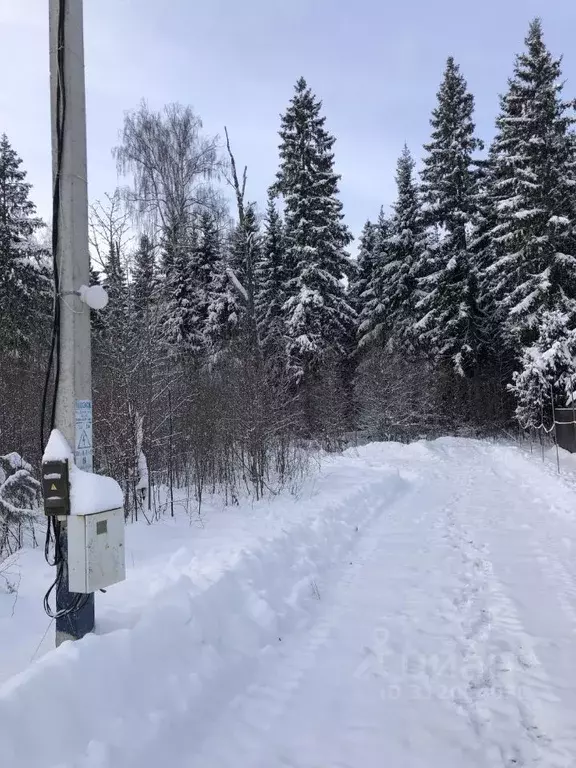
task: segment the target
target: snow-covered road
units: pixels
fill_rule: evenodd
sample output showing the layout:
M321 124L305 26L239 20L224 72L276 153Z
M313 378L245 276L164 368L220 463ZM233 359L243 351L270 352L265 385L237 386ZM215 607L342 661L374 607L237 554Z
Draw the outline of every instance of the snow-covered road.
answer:
M419 767L526 766L576 766L576 543L573 519L565 517L576 501L538 468L503 447L446 441L433 447L422 461L409 463L421 473L416 487L367 529L346 571L328 595L312 630L288 643L274 663L263 669L249 691L232 702L194 760L191 753L174 765L321 768Z
M318 480L314 510L265 544L248 567L241 560L223 575L223 581L235 573L237 590L210 588L188 598L179 613L172 588L161 593L158 612L145 615L133 625L54 653L0 689L0 747L10 768L241 768L441 768L573 768L576 764L576 494L571 473L556 478L549 466L513 447L454 438L410 445L376 444L349 452ZM36 694L45 705L53 697L60 709L38 724L42 709L33 703ZM60 729L56 746L45 739L58 722ZM164 618L164 640L149 641ZM89 671L96 663L101 695ZM194 622L210 624L210 630L190 630ZM70 712L71 736L62 735ZM342 502L334 502L334 486Z

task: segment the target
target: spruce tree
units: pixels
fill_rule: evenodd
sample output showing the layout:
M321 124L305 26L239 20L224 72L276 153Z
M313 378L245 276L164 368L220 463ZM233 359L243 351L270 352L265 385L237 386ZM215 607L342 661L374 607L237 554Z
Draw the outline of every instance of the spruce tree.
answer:
M116 242L110 242L109 251L104 265L105 277L103 284L108 294L109 301L103 318L105 322L105 332L114 338L123 337L131 310L125 271L121 262L120 245Z
M192 354L196 360L209 346L211 332L216 338L218 330L210 324L216 320L212 316L213 306L217 299L221 286L225 284L219 235L213 215L208 211L202 211L194 216L187 235L181 245L171 257L171 267L167 277L168 296L165 309L164 336L171 346L173 350Z
M113 242L110 245L108 256L104 268L106 275L104 282L111 304L117 306L121 303L126 292L126 275L121 260L120 247L118 243Z
M238 223L232 234L229 260L228 265L232 270L237 281L236 290L240 297L244 298L250 289L250 283L255 280L255 266L260 260L261 236L256 207L254 203L246 205L243 217L243 221Z
M191 222L186 233L180 232L178 237L167 241L164 249L163 262L165 269L164 290L163 325L162 336L173 354L179 355L197 351L202 345L197 335L196 294L195 276L191 268L198 237L195 222Z
M494 296L490 290L490 283L489 270L495 259L494 243L492 233L496 223L496 213L492 194L494 173L493 145L488 151L488 157L478 162L478 181L475 202L475 213L470 233L471 247L478 278L478 303L484 319L484 325L487 336L490 340L489 351L492 356L498 350L502 351L502 328L499 320L497 303Z
M260 338L264 352L278 352L284 336L283 308L286 297L286 284L289 277L289 270L286 259L283 224L277 208L274 192L270 190L264 221L264 232L260 249L260 255L256 268L256 282L257 286L256 311Z
M431 142L425 146L424 167L422 173L422 195L424 207L424 221L429 230L428 242L422 250L422 259L418 267L423 295L418 304L420 316L414 329L421 345L430 351L437 362L448 361L459 375L471 374L477 366L481 345L481 320L477 306L476 271L470 240L469 229L474 218L478 176L474 154L483 144L476 138L473 119L474 101L457 64L449 57L438 95L438 103L431 117L432 133Z
M34 523L38 520L39 507L42 501L41 483L32 475L32 466L22 459L19 454L13 452L6 455L0 455L0 560L17 550L23 545L22 529L28 527L33 530Z
M366 292L372 283L374 264L377 232L376 225L369 220L367 220L364 225L359 241L359 247L355 272L350 283L348 295L349 295L349 300L356 312L360 323L364 318L364 308L366 304L367 298Z
M155 249L153 244L148 236L144 234L140 237L138 249L134 256L133 283L132 289L134 310L138 315L146 312L152 302L155 291L156 276L155 259Z
M119 396L120 389L124 383L123 374L128 370L134 344L134 318L132 296L122 261L121 247L119 242L111 239L103 266L104 275L101 282L107 293L109 300L107 306L100 312L91 312L91 328L94 342L93 353L100 375L115 381L115 396Z
M537 19L531 23L526 41L526 51L517 57L507 93L501 98L501 110L497 120L497 133L490 152L490 175L491 229L484 248L483 286L488 300L494 308L512 355L517 357L539 337L539 319L542 312L557 310L572 317L576 292L576 251L574 235L575 213L575 170L574 139L570 129L573 122L573 104L563 100L560 61L554 59L544 44L541 21Z
M576 384L576 333L570 316L558 310L544 310L539 318L538 325L538 336L534 343L524 349L520 362L520 370L514 373L513 382L510 388L517 400L516 416L523 428L537 428L543 424L550 425L552 420L552 398L556 407L568 405L572 401Z
M193 267L196 277L196 282L200 292L203 308L203 316L205 320L205 308L209 302L213 277L220 267L221 255L220 239L214 217L209 211L203 211L200 215L198 225L198 235L194 252Z
M249 344L254 351L258 345L256 313L256 266L260 260L260 233L255 204L251 203L244 208L242 219L235 227L229 236L223 260L214 275L211 290L211 299L208 311L206 334L213 356L220 356L225 347L234 341L241 339Z
M47 262L47 253L34 240L34 235L45 225L37 215L35 206L29 198L31 186L26 180L26 172L21 168L22 162L4 133L0 139L0 348L9 353L16 352L20 354L31 346L32 337L36 334L40 317L43 321L49 313L51 287Z
M162 310L162 281L158 273L156 262L156 248L148 235L144 234L139 238L139 245L135 254L131 285L130 306L130 344L132 356L131 369L136 379L136 386L140 390L142 399L147 398L150 404L152 385L153 355L157 359L159 341L162 336L160 322Z
M326 355L346 356L356 314L348 302L342 278L352 270L346 249L351 240L350 234L343 222L342 205L338 197L338 176L334 171L333 137L324 129L325 117L321 116L321 102L315 97L304 79L300 78L289 106L281 121L280 169L277 175L277 188L284 198L288 263L292 265L293 273L286 285L287 298L284 307L284 322L288 339L287 354L289 367L295 380L299 381L319 366Z
M220 238L214 217L209 211L203 211L199 218L197 239L192 254L192 260L190 267L193 292L194 314L192 319L193 327L194 349L197 353L208 350L209 342L207 330L210 316L210 308L214 299L215 291L215 286L221 274L222 266L222 258Z
M363 293L364 300L359 314L358 337L360 349L374 344L385 345L390 331L390 307L388 303L387 282L389 278L391 222L381 207L378 219L373 231L372 262L369 280Z
M391 340L398 349L405 349L409 336L409 331L416 317L417 287L416 283L420 249L423 233L418 189L414 176L414 161L406 144L397 163L396 181L398 193L390 226L389 251L389 263L385 285L387 297L384 303L389 307L391 331Z

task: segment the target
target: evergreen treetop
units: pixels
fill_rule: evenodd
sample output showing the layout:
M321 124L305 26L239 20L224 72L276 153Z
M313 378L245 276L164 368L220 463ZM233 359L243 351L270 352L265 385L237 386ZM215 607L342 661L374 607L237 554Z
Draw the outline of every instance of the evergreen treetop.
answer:
M134 256L133 281L133 295L134 307L136 312L141 312L145 311L152 299L154 293L156 273L155 252L154 246L148 235L144 234L140 237L139 246Z
M475 218L479 175L474 153L482 147L482 142L476 137L473 119L474 99L458 66L450 56L438 94L438 103L432 114L432 138L426 146L422 179L423 217L428 230L422 245L417 270L421 295L417 305L419 316L411 331L412 336L438 362L448 363L459 375L473 374L481 352L482 323L477 304L477 282L475 258L471 248L471 228Z
M334 155L332 150L335 140L324 127L325 117L321 115L321 104L301 77L295 86L295 93L281 121L280 167L276 187L284 198L287 257L292 273L286 284L287 299L284 305L284 317L288 343L289 366L296 380L303 378L307 371L319 364L324 354L331 350L341 355L346 353L353 328L355 314L348 302L342 278L352 270L346 248L352 237L343 222L342 205L338 197L338 176L334 171Z
M497 133L491 151L491 199L493 214L493 227L490 233L493 256L486 267L485 284L510 344L517 349L519 344L531 343L538 334L539 311L543 308L572 313L576 290L576 252L574 236L576 185L574 139L570 129L574 122L573 104L563 101L560 60L555 60L544 44L541 21L536 19L530 25L525 52L517 56L513 76L509 81L507 93L501 98L501 110L497 120Z
M423 234L421 209L418 189L414 176L415 163L406 144L397 162L396 180L398 192L390 227L389 251L390 259L388 270L389 277L386 286L388 297L387 303L393 318L394 340L399 346L407 342L407 335L415 317L415 307L417 300L417 273L419 252Z
M264 221L264 234L262 239L259 258L256 268L256 280L257 286L256 309L259 333L264 350L281 343L284 335L283 322L283 306L286 299L286 285L290 275L290 270L286 260L284 229L281 217L278 211L274 191L269 190L267 205Z
M425 153L422 174L422 195L425 206L426 223L445 228L460 248L465 246L465 227L473 213L472 196L477 179L474 161L474 153L482 148L482 143L475 135L475 126L473 120L474 98L468 90L467 83L453 57L448 57L442 83L437 95L438 101L431 118L432 133L430 142L424 146Z
M18 354L31 345L39 316L45 318L49 311L51 290L46 250L35 241L34 236L44 225L42 221L36 214L36 207L29 197L31 186L26 180L26 172L21 168L22 162L4 133L0 139L0 348Z
M382 206L374 229L370 277L363 292L363 301L360 309L358 330L359 344L360 349L376 343L384 345L388 338L391 327L390 308L388 304L387 283L389 277L391 221L385 214Z
M349 289L349 298L359 317L362 317L363 308L367 301L367 297L366 293L372 283L377 241L377 226L368 219L364 225L362 232L359 239L359 247L356 264L356 269L351 281Z

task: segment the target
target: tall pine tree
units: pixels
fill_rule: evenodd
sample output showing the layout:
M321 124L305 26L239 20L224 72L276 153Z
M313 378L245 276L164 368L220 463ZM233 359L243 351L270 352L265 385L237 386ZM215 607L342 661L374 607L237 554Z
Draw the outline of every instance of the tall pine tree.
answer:
M256 277L257 289L256 306L259 334L264 352L279 352L284 339L283 307L286 299L286 285L290 275L286 259L283 222L277 208L274 192L270 190L264 222L264 233L261 244L259 260L256 266Z
M106 274L104 285L107 291L110 301L110 309L125 312L125 307L121 306L125 304L126 290L126 278L125 271L121 262L120 244L116 242L111 242L107 259L104 265L104 270Z
M0 139L0 348L9 353L16 352L20 354L31 346L40 319L45 320L49 310L50 284L45 252L34 240L34 234L45 225L37 215L35 206L29 198L31 186L26 180L26 172L21 168L22 162L4 133Z
M367 219L363 228L359 241L359 247L355 272L350 283L348 295L351 304L355 310L360 319L363 315L363 309L367 300L366 292L371 284L373 275L377 233L376 225Z
M103 284L108 294L109 302L105 310L98 317L93 319L92 328L93 332L99 334L98 342L96 346L96 354L102 352L106 359L106 364L113 367L120 361L122 366L131 353L132 337L132 329L133 297L130 292L121 256L121 244L112 238L108 244L108 253L103 265L105 274Z
M220 237L214 217L209 211L202 211L199 216L197 235L192 253L189 267L193 296L192 300L194 312L191 321L191 333L194 340L194 349L196 353L204 352L209 348L208 327L211 306L214 299L215 285L220 276L222 269L222 251Z
M146 312L152 302L155 290L156 276L155 253L155 248L148 235L145 234L140 237L139 246L134 256L134 264L132 280L132 288L134 309L137 314L142 314Z
M188 233L180 247L176 249L170 259L170 268L167 274L166 286L167 300L165 308L164 335L175 351L191 353L197 361L211 343L210 334L216 335L216 330L211 324L216 322L212 314L220 288L224 289L225 278L223 268L220 239L213 215L208 210L194 212Z
M420 286L424 294L419 303L420 318L414 328L421 345L430 351L437 362L448 362L459 375L471 374L476 368L481 347L481 324L477 306L476 269L470 241L469 230L474 219L478 177L474 153L483 146L476 137L473 119L474 101L458 65L449 57L438 95L438 103L431 117L432 135L430 143L425 146L426 152L422 174L422 194L424 206L424 220L429 229L430 240L421 253L424 263L419 264Z
M295 380L299 381L321 364L324 357L331 353L343 357L348 353L348 346L353 330L355 314L348 302L342 277L350 272L350 263L346 248L352 237L343 222L342 205L338 197L338 176L334 171L333 137L325 129L325 118L321 114L322 105L301 77L295 86L295 93L281 122L280 168L277 177L277 188L284 198L288 263L292 265L293 272L286 284L287 299L284 305L284 321L288 340L287 349L288 365Z
M238 222L230 234L224 256L214 274L211 289L211 300L208 310L208 319L206 332L213 356L218 357L231 342L239 340L246 341L255 352L258 345L258 332L256 318L256 271L260 258L261 238L255 204L250 202L243 210L242 221Z
M374 225L371 261L370 276L363 292L363 300L359 315L358 336L360 349L374 344L384 345L388 339L391 326L390 307L388 301L387 284L389 279L391 223L381 207L376 225Z
M398 351L406 351L406 346L409 340L409 332L416 315L418 254L423 234L421 213L418 190L414 175L415 163L406 144L398 160L396 178L398 193L390 226L389 253L389 263L385 288L388 297L385 303L390 309L391 340Z
M576 355L576 334L570 317L558 310L543 310L539 318L538 337L534 343L524 348L520 363L519 370L514 373L511 390L517 398L516 416L523 428L539 428L542 424L550 426L552 420L552 400L555 406L569 404L575 395L576 377L575 365Z
M560 61L554 59L544 44L541 21L537 19L531 23L524 53L517 56L513 75L509 82L507 93L501 99L501 110L497 120L497 133L490 152L490 230L484 244L484 261L483 286L487 297L497 313L504 337L514 357L519 358L525 345L530 345L538 338L541 312L556 310L573 317L576 294L576 251L574 234L576 190L574 138L570 128L573 123L573 104L563 100Z
M198 234L195 220L194 219L184 231L181 227L177 237L169 237L165 243L163 258L165 274L163 289L164 296L162 337L174 355L198 352L202 347L202 337L198 337L198 319L196 310L197 286L196 276L191 267L198 242Z

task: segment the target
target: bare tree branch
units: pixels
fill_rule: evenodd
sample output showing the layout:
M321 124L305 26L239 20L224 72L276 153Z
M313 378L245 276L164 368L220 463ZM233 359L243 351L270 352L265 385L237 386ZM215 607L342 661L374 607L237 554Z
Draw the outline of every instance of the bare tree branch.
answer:
M232 152L227 128L225 125L224 129L226 138L226 144L229 157L232 174L232 180L231 185L235 191L240 225L244 227L244 208L245 192L247 176L247 166L244 167L243 176L241 186L238 177L235 158Z
M202 122L192 109L178 104L167 105L162 112L151 111L144 100L138 109L126 116L121 143L114 151L119 173L132 176L132 186L124 188L123 194L136 221L162 230L165 236L167 232L179 233L184 230L195 207L208 207L211 211L215 206L217 195L210 182L221 174L223 165L218 153L218 138L202 136Z

